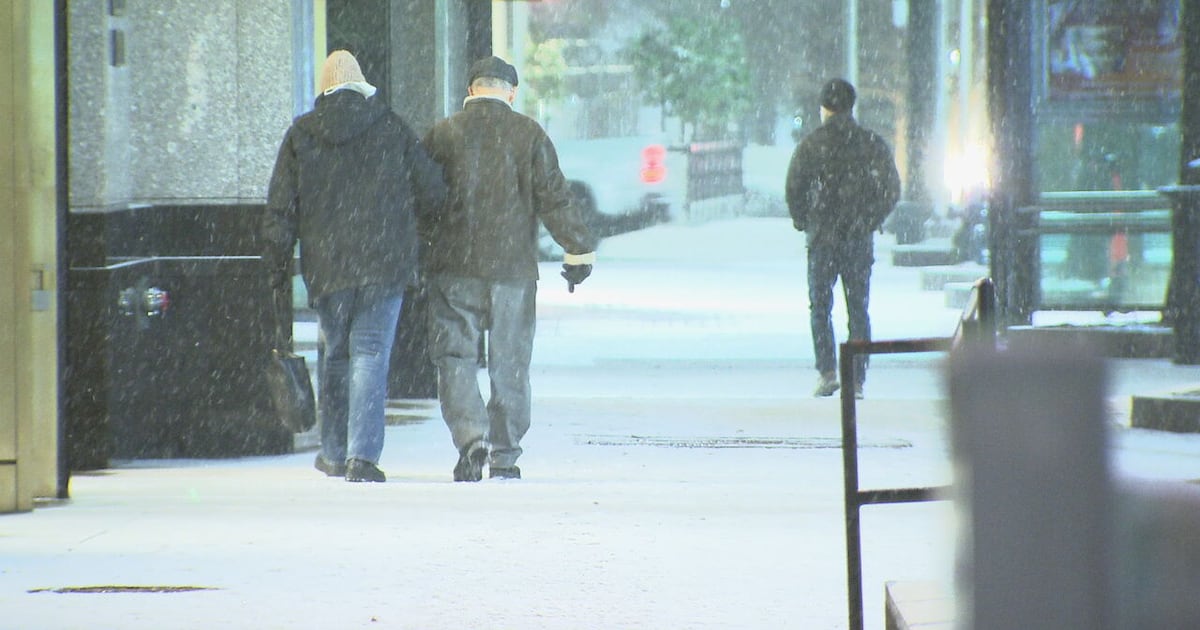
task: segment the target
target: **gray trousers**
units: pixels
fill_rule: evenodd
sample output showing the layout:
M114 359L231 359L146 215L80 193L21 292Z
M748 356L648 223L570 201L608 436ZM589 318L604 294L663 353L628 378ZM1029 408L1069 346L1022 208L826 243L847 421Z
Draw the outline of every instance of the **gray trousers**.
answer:
M429 296L429 343L431 359L438 369L438 393L443 417L450 431L454 445L460 451L478 439L491 444L490 466L513 466L522 452L520 442L530 426L531 400L529 371L535 327L536 281L495 281L439 275L432 278ZM480 351L486 345L490 396L485 406L477 375L481 364Z

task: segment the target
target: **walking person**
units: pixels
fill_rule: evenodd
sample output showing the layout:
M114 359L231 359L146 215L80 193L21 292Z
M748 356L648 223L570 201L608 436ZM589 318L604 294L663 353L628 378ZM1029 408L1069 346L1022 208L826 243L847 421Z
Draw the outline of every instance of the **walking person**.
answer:
M519 81L515 68L496 56L475 61L468 73L468 95L461 111L435 124L424 142L433 158L443 166L450 196L441 212L422 221L422 231L429 240L426 268L429 276L429 352L438 372L438 393L442 413L459 456L453 471L454 481L480 481L484 464L488 464L490 477L521 478L517 460L522 453L521 441L530 426L531 400L529 369L535 330L535 303L538 275L538 223L542 223L565 251L562 274L571 290L591 274L596 242L582 219L559 167L555 148L543 129L532 119L511 110ZM484 346L491 395L485 405L477 378Z
M383 448L389 360L405 288L417 280L418 252L416 213L430 211L444 203L446 191L440 167L429 158L412 129L375 95L375 87L367 83L354 56L345 50L332 51L323 65L315 108L294 121L283 139L270 181L267 206L260 225L265 257L275 288L290 282L293 249L299 240L301 269L309 300L319 317L318 362L318 412L322 445L314 466L329 476L343 476L350 482L383 482L387 478L378 465Z
M834 286L840 276L848 315L848 339L870 341L871 333L868 310L870 277L873 263L873 233L880 228L899 198L900 183L892 151L879 135L859 125L851 113L857 96L854 87L843 79L829 80L819 93L822 124L797 146L790 161L785 187L786 199L795 229L806 233L811 332L819 378L814 394L819 397L832 396L839 388L832 311ZM855 367L854 396L862 398L868 357L859 355Z

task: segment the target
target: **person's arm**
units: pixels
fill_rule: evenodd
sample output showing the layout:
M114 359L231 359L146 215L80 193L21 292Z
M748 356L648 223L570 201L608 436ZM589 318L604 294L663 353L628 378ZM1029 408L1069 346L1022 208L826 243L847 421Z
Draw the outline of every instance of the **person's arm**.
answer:
M581 208L575 203L568 184L559 167L556 150L549 138L543 136L534 149L533 180L535 212L556 242L564 248L564 260L561 275L567 282L569 291L589 277L596 259L595 250L598 241L591 232L583 219Z
M876 184L879 195L878 204L874 211L872 230L878 230L893 210L900 197L901 187L899 175L891 149L881 137L875 137L875 146L874 169L877 174Z
M260 221L259 232L262 256L272 287L283 287L290 281L293 252L297 238L299 195L296 160L292 138L293 131L289 130L280 146L268 188L267 203Z
M418 232L423 245L429 244L436 229L437 224L446 211L449 198L449 185L446 179L446 157L440 154L441 148L439 141L439 126L435 125L420 142L422 150L430 160L437 170L438 176L445 187L442 200L434 204L418 208L417 217Z
M569 185L559 166L556 151L549 138L543 138L534 149L532 178L534 210L555 241L566 251L568 264L590 264L594 259L594 252L597 242L583 219L583 214L571 195Z
M412 188L416 195L416 210L418 222L428 222L429 218L439 214L448 194L448 190L442 166L431 157L425 145L416 138L415 134L408 132L411 137L410 145L409 177Z
M807 228L807 221L811 197L811 189L813 178L813 165L805 144L801 143L795 150L790 161L785 182L785 199L796 230L803 231Z

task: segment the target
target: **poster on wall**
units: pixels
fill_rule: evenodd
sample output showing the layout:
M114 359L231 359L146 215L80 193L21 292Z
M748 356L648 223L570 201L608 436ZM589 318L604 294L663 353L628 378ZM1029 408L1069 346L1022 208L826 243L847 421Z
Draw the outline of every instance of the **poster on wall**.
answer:
M1179 96L1182 79L1182 47L1179 30L1180 0L1046 0L1046 94L1052 99L1166 97Z

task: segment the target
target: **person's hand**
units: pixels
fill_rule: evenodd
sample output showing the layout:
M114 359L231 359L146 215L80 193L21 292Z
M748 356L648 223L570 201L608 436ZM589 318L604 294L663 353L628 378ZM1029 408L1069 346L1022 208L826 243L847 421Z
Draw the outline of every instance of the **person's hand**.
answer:
M793 225L796 231L800 231L801 232L805 231L806 227L805 223L797 219L793 219Z
M278 269L269 272L269 279L270 287L276 291L281 291L286 289L291 284L291 277L287 269Z
M563 270L560 275L565 278L568 284L568 290L573 293L575 285L580 284L591 275L592 265L588 264L580 264L576 265L563 263Z

